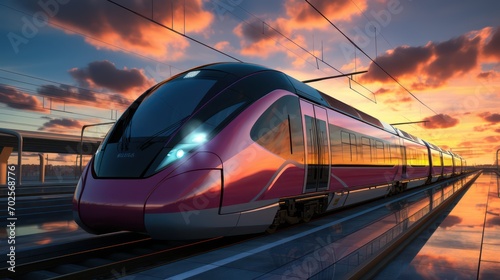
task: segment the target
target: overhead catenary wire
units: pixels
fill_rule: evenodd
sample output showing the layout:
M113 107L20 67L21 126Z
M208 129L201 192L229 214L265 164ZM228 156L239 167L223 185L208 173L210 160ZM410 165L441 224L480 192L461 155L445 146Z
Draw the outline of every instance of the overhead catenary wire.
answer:
M354 0L351 0L351 1L353 4L368 21L370 21L370 20L366 14L363 11L356 3ZM392 48L393 48L392 44L389 42L381 32L381 31L378 32L380 35L388 45ZM377 34L376 30L375 32L375 36ZM376 53L377 55L377 50ZM375 42L376 44L376 41Z
M309 1L307 0L303 0L307 3L331 25L342 35L357 49L367 57L367 58L390 78L399 85L402 89L408 93L416 100L435 114L437 115L439 114L422 101L416 96L391 74L380 65L376 60L372 58L348 36L341 30L329 19L315 6Z
M22 92L29 93L33 96L45 97L50 98L54 100L58 100L62 102L66 102L74 104L80 104L84 105L87 104L90 106L95 106L94 101L81 98L74 97L68 96L55 96L48 94L44 91L39 88L35 90L36 89L27 88L10 84L0 83L0 85L16 89ZM46 86L10 78L0 76L0 80L1 79L21 84L29 85L33 86L38 87ZM115 101L111 103L123 109L127 108L133 100L125 97L121 97L127 102L119 101ZM85 90L94 93L98 93L95 97L95 101L101 101L110 102L110 99L102 97L107 95L107 93L101 92L103 93L90 90ZM58 88L60 92L74 93L66 89ZM65 84L59 84L64 86L68 86L68 89L72 89L76 87ZM79 92L81 93L77 94L83 96L87 94Z
M24 77L47 82L53 84L63 86L74 89L79 89L90 93L97 94L108 94L105 92L97 91L82 87L71 85L42 78L29 75L12 71L0 68L0 71L6 72L12 74L18 75ZM0 77L2 79L8 80L19 83L36 86L39 87L39 86L43 86L45 85L36 84L25 81L17 80L12 78L4 77ZM122 98L126 100L130 102L134 100L124 97ZM83 95L87 95L87 93L81 93L81 92L78 94ZM59 89L59 90L67 92L68 91L60 88ZM58 97L56 98L63 99L63 97L62 97ZM120 104L123 105L129 105L127 104ZM8 85L14 87L16 86ZM97 99L101 99L103 98L99 98ZM83 100L79 100L77 101L81 101ZM54 96L49 96L52 97Z
M215 48L196 39L188 35L182 33L159 22L140 13L122 5L112 0L106 0L109 2L132 13L149 21L155 24L171 31L175 33L192 41L217 52L234 60L239 62L243 62L243 61L233 56Z
M113 44L82 32L56 23L48 19L47 23L60 29L67 31L67 32L77 34L86 38L109 46L120 50L126 53L129 53L135 56L143 58L154 62L160 64L167 66L171 69L176 69L182 72L182 69L161 61L155 59L139 53L129 50L121 46ZM0 6L10 9L17 12L28 16L33 17L34 15L19 9L0 3Z
M318 61L324 63L328 67L340 73L339 77L344 76L348 76L348 74L340 70L324 60L323 49L323 41L321 47L322 51L321 52L321 57L319 57L312 52L296 42L288 36L282 32L275 28L265 21L258 17L253 14L247 10L240 6L237 7L251 16L262 22L262 33L264 34L265 31L264 26L266 26L270 29L275 32L279 35L284 38L315 59L316 63L315 68L319 69ZM355 92L373 103L377 103L376 100L373 100L356 90L355 90L350 86L351 90ZM317 79L305 80L308 82L325 80L325 78L319 78ZM368 91L374 95L374 93L366 87L361 85L364 89ZM253 26L245 20L237 17L242 21L246 23L250 26ZM289 48L281 44L283 47L292 52ZM351 84L352 76L349 80L349 84ZM294 53L298 57L302 58L298 54ZM233 12L229 12L231 13L236 16ZM335 75L330 77L336 77ZM306 62L308 61L304 59Z
M265 34L264 26L267 26L281 36L296 46L300 49L304 51L309 55L312 55L318 61L316 57L306 49L300 45L295 42L294 40L283 34L269 24L264 20L258 17L252 13L245 9L240 5L236 7L241 10L257 20L262 23L262 34L270 38L270 36ZM276 43L291 53L293 53L297 57L303 60L303 61L312 65L312 64L300 55L293 50L289 48L276 39L274 39ZM228 10L227 12L232 14L235 17L252 28L258 32L260 29L255 28L251 23L235 14L233 11ZM214 3L219 0L210 0ZM340 73L338 69L332 68ZM317 64L312 66L317 67ZM326 62L325 65L330 66L326 64ZM323 62L323 56L322 59Z

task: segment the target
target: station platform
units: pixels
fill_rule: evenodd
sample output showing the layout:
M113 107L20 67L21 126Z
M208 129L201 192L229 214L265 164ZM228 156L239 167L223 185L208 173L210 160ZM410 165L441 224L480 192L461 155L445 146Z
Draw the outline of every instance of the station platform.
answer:
M416 240L374 279L403 279L407 280L416 279L500 279L500 177L492 172L482 174L468 190L456 205L433 232L423 234Z
M427 242L421 243L419 249L412 242L413 255L405 251L377 275L375 279L494 279L500 270L500 219L500 201L496 174L482 174L471 187L465 188L465 179L459 180L455 183L429 189L418 196L405 194L395 201L390 202L378 201L331 215L269 235L185 259L127 276L153 280L164 279L217 279L222 278L237 279L348 279L353 276L351 269L368 259L368 255L391 243L391 238L411 227L420 216L425 216L426 203L438 204L453 192L463 197L440 227L444 232L436 230ZM458 192L463 189L467 192Z

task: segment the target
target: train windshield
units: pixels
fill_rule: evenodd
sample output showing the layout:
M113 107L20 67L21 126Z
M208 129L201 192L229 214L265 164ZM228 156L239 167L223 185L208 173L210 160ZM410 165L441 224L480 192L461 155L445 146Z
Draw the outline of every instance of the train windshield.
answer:
M152 164L164 166L170 162L163 162L156 157L164 157L182 140L183 136L189 134L184 126L189 124L190 130L199 130L205 126L207 121L199 121L200 117L215 122L212 129L236 109L233 104L225 104L208 113L214 116L200 116L206 103L212 100L228 81L228 74L220 71L192 71L178 76L151 89L136 100L123 114L111 131L96 155L94 166L94 173L100 177L142 177ZM181 156L187 149L175 153L177 157ZM201 138L201 133L195 141L201 142ZM198 129L193 128L195 123ZM243 101L235 103L243 104Z
M179 160L209 141L243 110L260 98L275 89L286 89L290 91L294 90L285 75L279 72L267 71L256 72L250 75L229 73L224 71L203 69L183 73L149 90L140 97L126 110L105 139L95 155L93 167L94 175L103 178L135 178L148 177Z
M163 85L149 95L145 97L124 130L125 137L131 137L135 138L161 136L169 136L177 129L188 116L190 116L211 87L215 84L216 80L194 79L190 82L182 81L174 81Z

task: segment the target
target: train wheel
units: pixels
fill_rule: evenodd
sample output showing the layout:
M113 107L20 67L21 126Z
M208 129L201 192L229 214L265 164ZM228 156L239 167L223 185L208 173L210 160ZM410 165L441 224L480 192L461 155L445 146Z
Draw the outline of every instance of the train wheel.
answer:
M304 206L304 211L303 211L301 220L304 222L309 222L312 218L314 215L316 207L316 205L312 204L314 205L310 205Z
M270 234L275 233L279 225L275 224L273 224L266 229L266 233Z
M302 217L302 221L307 223L308 222L312 219L313 215L314 214L304 213L306 214Z

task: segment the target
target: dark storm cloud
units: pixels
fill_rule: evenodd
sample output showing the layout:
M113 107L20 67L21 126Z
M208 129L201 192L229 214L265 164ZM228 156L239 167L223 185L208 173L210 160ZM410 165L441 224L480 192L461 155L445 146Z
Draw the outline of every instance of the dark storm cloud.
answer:
M424 118L424 121L430 121L424 124L421 124L422 127L428 129L435 129L448 128L456 126L459 122L459 120L450 116L446 114L440 114Z
M484 48L483 50L486 55L492 56L497 58L500 59L500 27L496 27L498 28L495 28L489 42L485 44Z
M127 105L136 97L146 90L154 80L148 80L143 71L135 68L131 69L117 69L113 63L109 61L95 61L82 68L74 68L68 71L68 72L76 82L78 86L74 86L62 84L58 85L42 85L37 89L37 93L43 96L54 98L77 104L81 104L92 105L98 107L108 108L110 102L116 104Z
M127 106L131 104L133 101L132 99L125 98L125 97L119 94L112 94L110 95L109 96L109 100L113 103L115 103L125 105Z
M378 57L374 60L388 72L395 77L397 77L415 73L420 65L430 59L432 54L432 49L426 46L424 47L417 47L401 46L396 48L393 52ZM380 81L385 82L391 80L389 76L385 73L375 64L371 63L368 69L368 72L361 77L362 80L367 82L374 81Z
M484 112L486 113L483 113L477 114L486 121L490 122L491 123L500 123L500 114L496 113Z
M428 65L424 71L428 74L427 84L434 87L441 85L454 75L466 73L474 68L478 61L480 37L470 39L465 36L461 36L457 38L433 45L433 52L436 57L437 58Z
M3 103L9 107L17 109L29 110L34 111L44 111L43 106L39 100L35 97L29 94L20 91L14 88L4 85L0 85L0 103Z
M480 51L480 37L470 38L465 35L438 43L431 42L424 46L415 47L405 46L397 47L393 51L381 56L377 57L375 61L385 69L389 73L396 78L407 77L411 78L420 77L420 81L412 85L412 89L424 89L430 87L438 87L454 76L463 74L472 70L477 64ZM367 73L361 76L361 80L367 82L373 82L377 81L386 82L390 80L389 76L382 71L375 63L371 63Z
M131 69L117 69L112 62L106 60L104 61L96 61L89 63L87 67L70 69L69 74L81 85L87 87L94 85L106 89L113 91L124 93L136 88L146 89L150 83L144 73L140 70L135 68Z
M274 38L278 38L281 36L277 32L273 31L266 25L260 20L256 19L251 22L252 23L242 25L241 30L241 35L246 39L251 42L257 42L261 40L266 40ZM272 27L277 29L280 33L286 33L278 27Z
M477 78L483 79L487 79L496 77L496 72L492 71L485 71L487 72L482 72L477 75Z
M75 87L67 85L58 85L60 86L52 85L41 85L37 90L38 94L49 97L58 98L67 100L68 99L74 101L86 101L93 102L97 101L95 93L89 90Z
M43 124L38 130L44 130L55 131L67 129L76 128L81 129L82 125L79 121L72 119L60 118L62 119L52 119L49 121Z

